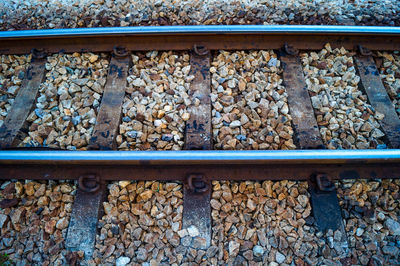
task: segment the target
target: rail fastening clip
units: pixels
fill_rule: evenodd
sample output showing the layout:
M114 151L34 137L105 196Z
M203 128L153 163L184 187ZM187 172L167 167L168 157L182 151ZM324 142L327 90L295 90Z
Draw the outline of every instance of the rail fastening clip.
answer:
M117 58L124 58L124 57L128 56L128 52L126 48L127 47L121 46L114 46L113 51L113 55Z
M331 181L326 174L316 174L315 178L318 190L321 192L330 192L334 190L335 189L335 185Z
M299 51L297 49L285 42L283 49L286 54L291 55L293 56L298 55Z
M101 186L100 179L100 177L94 174L85 174L87 175L83 175L79 176L78 181L79 189L85 192L89 193L93 193L99 190Z
M372 53L368 48L364 47L363 46L359 44L357 47L358 47L358 51L360 55L365 56L371 56L372 54Z
M205 46L201 45L199 45L195 44L193 48L194 53L200 56L204 56L208 54L210 52Z
M189 190L193 191L192 192L201 194L207 192L209 188L209 186L204 177L204 175L200 174L190 174L187 179L187 183Z
M31 51L32 54L32 58L35 59L44 59L47 55L47 54L43 48L38 49L34 48Z

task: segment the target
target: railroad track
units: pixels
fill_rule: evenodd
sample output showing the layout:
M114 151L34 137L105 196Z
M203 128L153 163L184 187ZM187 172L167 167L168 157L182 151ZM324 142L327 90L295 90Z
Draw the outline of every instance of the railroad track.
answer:
M112 180L166 180L181 181L184 185L184 195L183 228L194 226L200 231L200 248L209 248L211 241L211 180L305 180L309 182L314 217L320 230L335 229L344 230L335 188L333 182L338 179L375 178L400 178L400 119L379 75L373 52L400 50L400 29L391 27L258 26L188 26L184 27L157 27L14 31L0 33L0 54L32 54L32 60L11 108L0 129L0 179L65 179L78 180L79 190L76 196L66 242L67 247L71 250L83 250L89 258L94 247L98 217L106 193L105 182ZM293 131L293 143L298 150L213 150L213 108L211 76L212 54L215 50L275 50L279 57ZM190 51L191 78L188 96L195 102L187 106L188 117L185 121L183 151L118 151L117 138L121 122L130 64L131 52L146 52L155 50ZM37 101L40 85L46 76L46 58L55 53L72 53L76 52L99 52L112 54L94 127L86 151L72 151L53 149L45 146L22 148L17 146L22 141L21 135L26 129L26 122ZM328 42L333 49L342 47L354 52L355 66L360 78L360 86L373 110L382 116L378 121L385 136L384 141L389 149L329 150L319 130L320 122L313 108L312 93L308 93L299 51L306 52L322 49Z

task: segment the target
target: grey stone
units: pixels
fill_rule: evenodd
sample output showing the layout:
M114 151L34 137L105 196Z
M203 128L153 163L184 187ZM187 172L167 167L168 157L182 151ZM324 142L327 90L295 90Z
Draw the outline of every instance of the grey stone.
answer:
M238 254L240 246L240 243L239 243L235 241L230 241L229 244L229 255L232 256L236 256Z
M399 254L399 248L398 248L394 246L384 246L382 249L383 253L389 255L393 257L397 257Z
M281 253L277 251L275 255L276 262L278 262L280 264L284 262L286 257Z
M143 261L147 260L148 254L147 250L145 248L139 247L137 251L136 252L136 257L138 261Z
M269 60L268 65L268 66L272 67L272 66L276 67L277 66L277 62L278 62L277 58L273 57Z
M267 238L264 230L263 229L259 229L258 231L257 229L257 234L259 242L262 245L260 246L266 247L268 243L268 239Z
M132 138L136 138L138 134L138 132L136 131L129 131L126 133L128 137Z
M43 259L40 253L38 252L33 256L32 260L33 262L40 263L44 260Z
M7 247L11 247L14 241L14 239L12 238L3 238L2 240L3 244Z
M246 265L246 261L245 258L239 255L237 256L236 257L233 263L234 266L239 266Z
M200 234L198 228L195 226L191 225L191 226L187 228L187 230L189 234L191 237L195 237L199 235Z
M182 238L181 239L181 244L186 247L189 247L190 246L192 241L192 237L190 236L186 236Z
M81 123L81 116L76 116L72 118L72 121L75 126L76 126Z
M4 227L6 224L6 222L8 218L8 216L4 214L0 214L0 229Z
M386 220L384 224L389 230L391 234L396 236L399 235L400 235L400 223L390 218Z
M253 252L254 256L259 257L263 255L264 251L263 247L262 247L258 245L257 245L253 247Z
M207 250L206 254L208 258L211 258L215 256L218 251L218 247L216 246L210 246Z
M128 257L122 257L124 256L120 257L116 260L116 266L123 266L127 265L130 261L130 258Z

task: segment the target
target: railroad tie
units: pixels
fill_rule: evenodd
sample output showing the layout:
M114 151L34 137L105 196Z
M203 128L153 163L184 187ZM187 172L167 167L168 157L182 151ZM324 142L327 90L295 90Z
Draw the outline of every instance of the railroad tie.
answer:
M124 97L125 96L126 82L130 59L127 52L122 48L115 48L110 64L107 78L104 90L104 94L100 105L100 109L97 117L96 122L90 142L89 149L94 149L107 150L116 149L115 139L118 132L121 117L121 113Z
M305 80L301 63L296 49L285 44L280 54L283 70L283 80L288 97L289 109L292 119L293 126L297 134L296 143L301 149L320 149L324 147L312 106L310 97ZM326 174L317 174L309 178L309 190L311 197L311 202L314 219L318 229L323 232L330 230L339 230L341 233L340 246L348 253L348 243L340 208L335 187Z
M396 149L400 149L400 120L390 99L383 84L374 60L372 56L365 53L356 57L355 60L359 75L361 79L361 84L367 95L368 99L374 110L384 115L383 119L379 121L382 128L385 133L390 147Z
M296 144L302 149L312 149L323 148L323 144L311 103L311 101L305 80L301 63L296 51L292 48L286 47L285 50L288 50L282 52L280 58L283 70L283 80L288 96L288 102L294 130L297 136L295 140Z
M87 192L82 190L81 188L77 189L69 224L65 244L67 250L74 251L83 251L85 254L85 259L90 259L93 254L97 231L97 226L99 218L101 214L102 203L105 199L106 193L106 186L102 184L99 189L93 192Z
M40 85L43 80L45 71L46 56L45 52L34 49L32 52L32 60L30 65L27 70L23 80L22 85L9 112L0 129L0 148L8 148L15 146L20 135L20 131L23 127L27 118L32 111L38 94Z
M102 204L105 199L107 192L105 184L102 181L100 176L92 175L88 175L79 177L79 186L74 203L66 240L66 247L71 251L84 251L86 259L90 259L93 254L97 231L97 224L102 212ZM123 101L125 94L126 80L129 66L130 58L127 52L124 48L115 48L112 56L102 99L94 130L90 142L89 149L111 150L116 148L115 139L118 129L121 117L121 112Z
M195 46L190 58L191 70L190 74L195 76L191 83L189 94L197 104L193 104L189 107L190 117L186 124L185 145L185 150L208 150L212 149L211 127L211 107L210 90L211 86L209 69L210 67L210 51L203 47ZM210 203L211 197L211 183L204 174L195 171L201 172L201 169L192 171L195 172L188 176L184 184L184 196L183 207L182 228L187 230L189 234L193 239L191 242L191 248L204 249L209 248L211 241L211 207Z

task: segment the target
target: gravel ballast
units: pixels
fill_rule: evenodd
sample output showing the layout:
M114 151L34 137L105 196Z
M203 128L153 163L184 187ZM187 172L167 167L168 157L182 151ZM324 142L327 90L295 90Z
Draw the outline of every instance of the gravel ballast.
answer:
M116 139L119 150L181 150L184 144L184 138L185 122L191 117L186 108L191 104L191 100L188 95L190 84L194 77L190 73L190 58L188 53L160 52L155 51L144 54L132 55L132 64L127 81L128 83L122 109L122 122L119 128L119 134Z
M68 253L64 248L64 240L66 235L75 194L76 187L72 183L57 181L37 182L28 180L24 182L13 182L7 181L1 184L0 195L0 228L1 232L0 249L0 254L8 254L11 260L19 265L28 264L53 265L66 265Z
M311 208L307 182L294 182L290 181L240 182L214 181L212 187L212 242L207 251L188 247L194 243L193 230L182 230L183 197L181 183L141 182L121 181L108 184L109 193L107 201L103 205L105 215L99 221L99 233L96 238L96 247L93 260L83 262L89 264L111 264L124 265L128 263L147 265L172 264L181 265L185 263L220 265L228 264L241 265L275 265L282 264L341 265L345 262L364 265L370 263L397 264L400 246L399 180L347 180L336 183L344 223L345 235L338 231L319 232L315 224ZM0 242L0 253L7 253L14 262L37 263L45 265L69 263L72 254L64 250L64 240L75 193L75 186L71 183L50 181L41 183L30 181L24 183L7 181L1 184L0 201L0 227L2 238ZM74 258L83 258L83 253L77 252Z
M109 184L109 192L108 201L104 202L104 215L100 221L100 233L96 238L96 248L93 262L96 264L109 264L126 262L127 263L139 264L147 262L150 265L158 265L163 262L170 265L175 263L180 265L183 261L183 257L176 248L180 245L180 238L178 234L181 230L182 222L183 201L182 186L177 183L143 182L137 182L121 181Z
M353 57L354 53L348 51L342 47L341 49L332 49L330 45L326 44L324 49L318 52L302 53L301 58L307 86L309 92L322 139L328 149L360 149L383 148L387 147L384 141L384 134L378 121L383 119L384 115L375 111L368 102L367 97L359 87L360 78L356 73Z
M108 198L103 204L104 213L99 222L94 257L91 261L81 261L83 265L300 265L396 265L400 263L400 180L361 180L336 181L337 193L342 211L344 231L319 232L314 221L307 182L279 181L249 182L212 181L212 240L211 247L206 250L188 247L196 244L196 230L182 230L183 189L180 183L118 181L108 184ZM185 1L70 0L28 1L0 0L0 29L9 30L155 25L282 24L377 25L400 26L400 4L396 1L335 0L299 1L280 0L232 1ZM253 51L215 51L211 61L211 80L212 118L214 149L223 150L296 149L287 97L282 81L282 69L275 50ZM197 102L187 96L192 78L189 54L184 52L153 52L132 54L120 125L116 139L119 150L181 150L184 146L185 123L190 117L187 107ZM36 104L28 119L27 135L19 147L40 146L73 150L86 150L94 127L101 100L109 64L109 54L75 53L52 55L47 58L45 81L41 85ZM64 242L77 186L73 182L55 181L13 181L0 182L0 255L7 254L17 265L68 265L71 261L71 254L65 250ZM344 49L331 49L328 43L321 51L300 53L308 89L323 142L330 149L362 149L387 148L385 136L379 123L383 115L374 111L360 86L353 59L353 53ZM0 127L11 107L30 61L30 56L2 56L0 60ZM400 118L400 52L379 52L375 58L383 83ZM72 258L81 260L84 254L78 251Z
M28 125L28 136L18 145L22 147L41 146L73 150L85 150L88 144L96 122L97 114L100 104L109 64L108 55L104 54L78 53L72 54L56 54L48 57L46 65L46 79L40 86L35 108L27 118Z
M400 184L399 180L388 180L350 180L342 181L337 183L339 198L350 248L352 255L352 264L361 264L396 265L399 263L400 247Z
M252 149L257 150L268 149L272 150L283 149L295 149L296 147L293 143L293 133L285 89L282 83L280 63L275 52L262 50L249 52L240 51L234 52L220 51L214 58L210 68L212 88L211 99L213 108L212 113L212 123L215 149L235 150Z
M0 128L3 123L7 115L10 110L15 98L19 91L23 80L25 76L27 68L31 60L31 55L27 56L23 55L20 56L16 55L1 55L0 58Z

